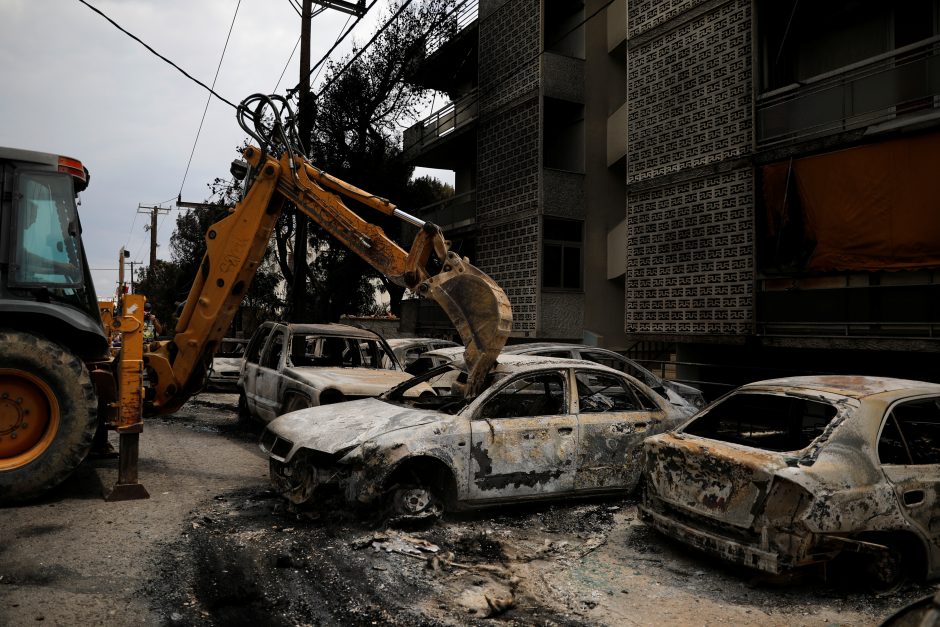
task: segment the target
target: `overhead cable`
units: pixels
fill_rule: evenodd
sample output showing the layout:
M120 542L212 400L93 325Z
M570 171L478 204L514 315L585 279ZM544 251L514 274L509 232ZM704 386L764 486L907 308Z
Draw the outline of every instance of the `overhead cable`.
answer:
M404 11L407 7L411 4L412 0L405 0L399 7L397 11L392 15L363 47L359 50L353 56L338 72L334 73L323 87L315 95L319 96L341 75L372 45L384 31L388 29L391 25Z
M318 67L325 63L329 58L332 53L356 26L376 3L379 0L372 0L365 9L362 15L359 15L354 23L348 27L325 54L312 66L307 78L307 81ZM300 89L301 84L299 81L294 87L288 90L287 94L289 98ZM347 25L349 20L347 17Z
M111 18L97 8L90 4L85 0L77 0L81 3L105 19L122 32L146 48L150 52L174 68L195 83L207 90L211 94L232 108L237 109L236 105L216 92L210 87L201 81L195 78L168 58L159 53L135 35L126 30Z
M180 186L178 196L181 196L182 192L194 155L211 100L211 94L207 99L203 114L198 128L191 152ZM220 57L211 88L214 90L220 71L230 39L241 2L241 0L238 0Z

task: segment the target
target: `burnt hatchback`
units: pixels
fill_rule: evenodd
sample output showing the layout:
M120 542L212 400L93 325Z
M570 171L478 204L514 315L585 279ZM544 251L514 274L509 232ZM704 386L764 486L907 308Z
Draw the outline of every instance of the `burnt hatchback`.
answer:
M843 557L877 589L893 588L909 574L934 578L940 574L940 385L899 379L837 376L787 378L748 384L715 402L674 432L651 437L644 444L646 479L641 515L645 522L668 536L731 561L771 573Z

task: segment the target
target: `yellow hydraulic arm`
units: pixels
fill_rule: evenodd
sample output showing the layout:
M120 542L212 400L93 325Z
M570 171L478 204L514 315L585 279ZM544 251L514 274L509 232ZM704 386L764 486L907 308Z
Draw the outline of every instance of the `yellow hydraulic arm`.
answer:
M172 413L201 388L207 367L236 311L265 252L276 220L288 201L391 280L437 302L453 322L463 340L468 368L467 396L476 396L510 333L512 316L508 297L490 277L450 250L439 228L400 211L394 205L320 171L294 150L284 150L279 158L264 148L276 145L268 140L243 151L251 173L246 195L224 218L211 226L206 235L207 251L171 340L151 343L144 349L144 361L151 378L152 397L145 401L145 415ZM408 253L387 237L381 228L366 221L346 206L341 195L389 215L394 215L419 227L419 231ZM260 106L255 112L255 129L260 129ZM287 136L280 128L284 144Z

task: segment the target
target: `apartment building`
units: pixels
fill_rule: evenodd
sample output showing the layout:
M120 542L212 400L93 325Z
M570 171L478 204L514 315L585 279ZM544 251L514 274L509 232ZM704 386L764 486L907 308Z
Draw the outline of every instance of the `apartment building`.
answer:
M834 0L820 3L762 0L482 0L468 3L448 35L432 43L414 80L447 93L451 102L405 133L405 147L414 164L455 170L457 195L452 204L425 209L508 291L516 314L514 336L556 338L620 347L652 342L677 347L680 379L728 384L789 373L844 371L940 380L940 0Z
M940 123L940 11L937 0L889 1L860 0L821 2L730 0L629 1L628 6L628 145L625 327L631 337L675 341L679 346L680 375L687 379L731 381L790 373L843 371L938 379L940 342Z
M459 3L448 35L429 42L427 57L410 80L448 94L450 101L404 133L405 150L413 165L454 170L456 195L452 201L421 210L422 217L439 223L458 248L506 289L514 308L514 338L560 339L621 347L627 345L623 322L626 123L624 118L611 150L607 150L608 118L622 108L626 99L625 3L617 3L612 12L604 3L530 0L474 0ZM619 30L614 51L608 46L608 18ZM613 249L608 250L608 238L615 232ZM592 11L599 15L585 22Z

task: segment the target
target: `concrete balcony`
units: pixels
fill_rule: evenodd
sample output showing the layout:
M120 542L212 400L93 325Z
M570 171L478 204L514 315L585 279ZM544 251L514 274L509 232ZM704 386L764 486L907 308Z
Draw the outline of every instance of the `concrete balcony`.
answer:
M450 233L473 226L476 221L476 200L475 189L470 191L454 195L453 197L420 208L414 211L415 215L426 222L431 222L441 227L445 233Z
M450 13L444 20L442 27L428 37L425 48L426 57L430 57L449 41L471 25L476 23L479 13L478 0L462 0L456 4Z
M608 167L612 166L623 158L627 154L628 144L628 103L624 102L615 112L608 117L607 124L607 163Z
M541 56L541 82L543 95L546 97L584 104L584 60L551 52L544 52Z
M756 132L758 148L770 148L852 131L870 133L933 121L940 123L940 37L934 37L758 96L756 111Z
M420 122L405 130L403 137L403 150L405 159L417 165L442 168L456 169L454 163L461 159L456 140L463 137L474 126L479 114L479 100L477 90L474 90L462 98L447 105Z
M429 35L422 56L415 63L405 80L414 84L444 92L453 97L465 91L467 87L476 84L478 36L478 0L459 0L445 18L442 25Z
M611 53L626 42L628 30L627 0L615 0L606 8L607 40L607 44L608 52Z

